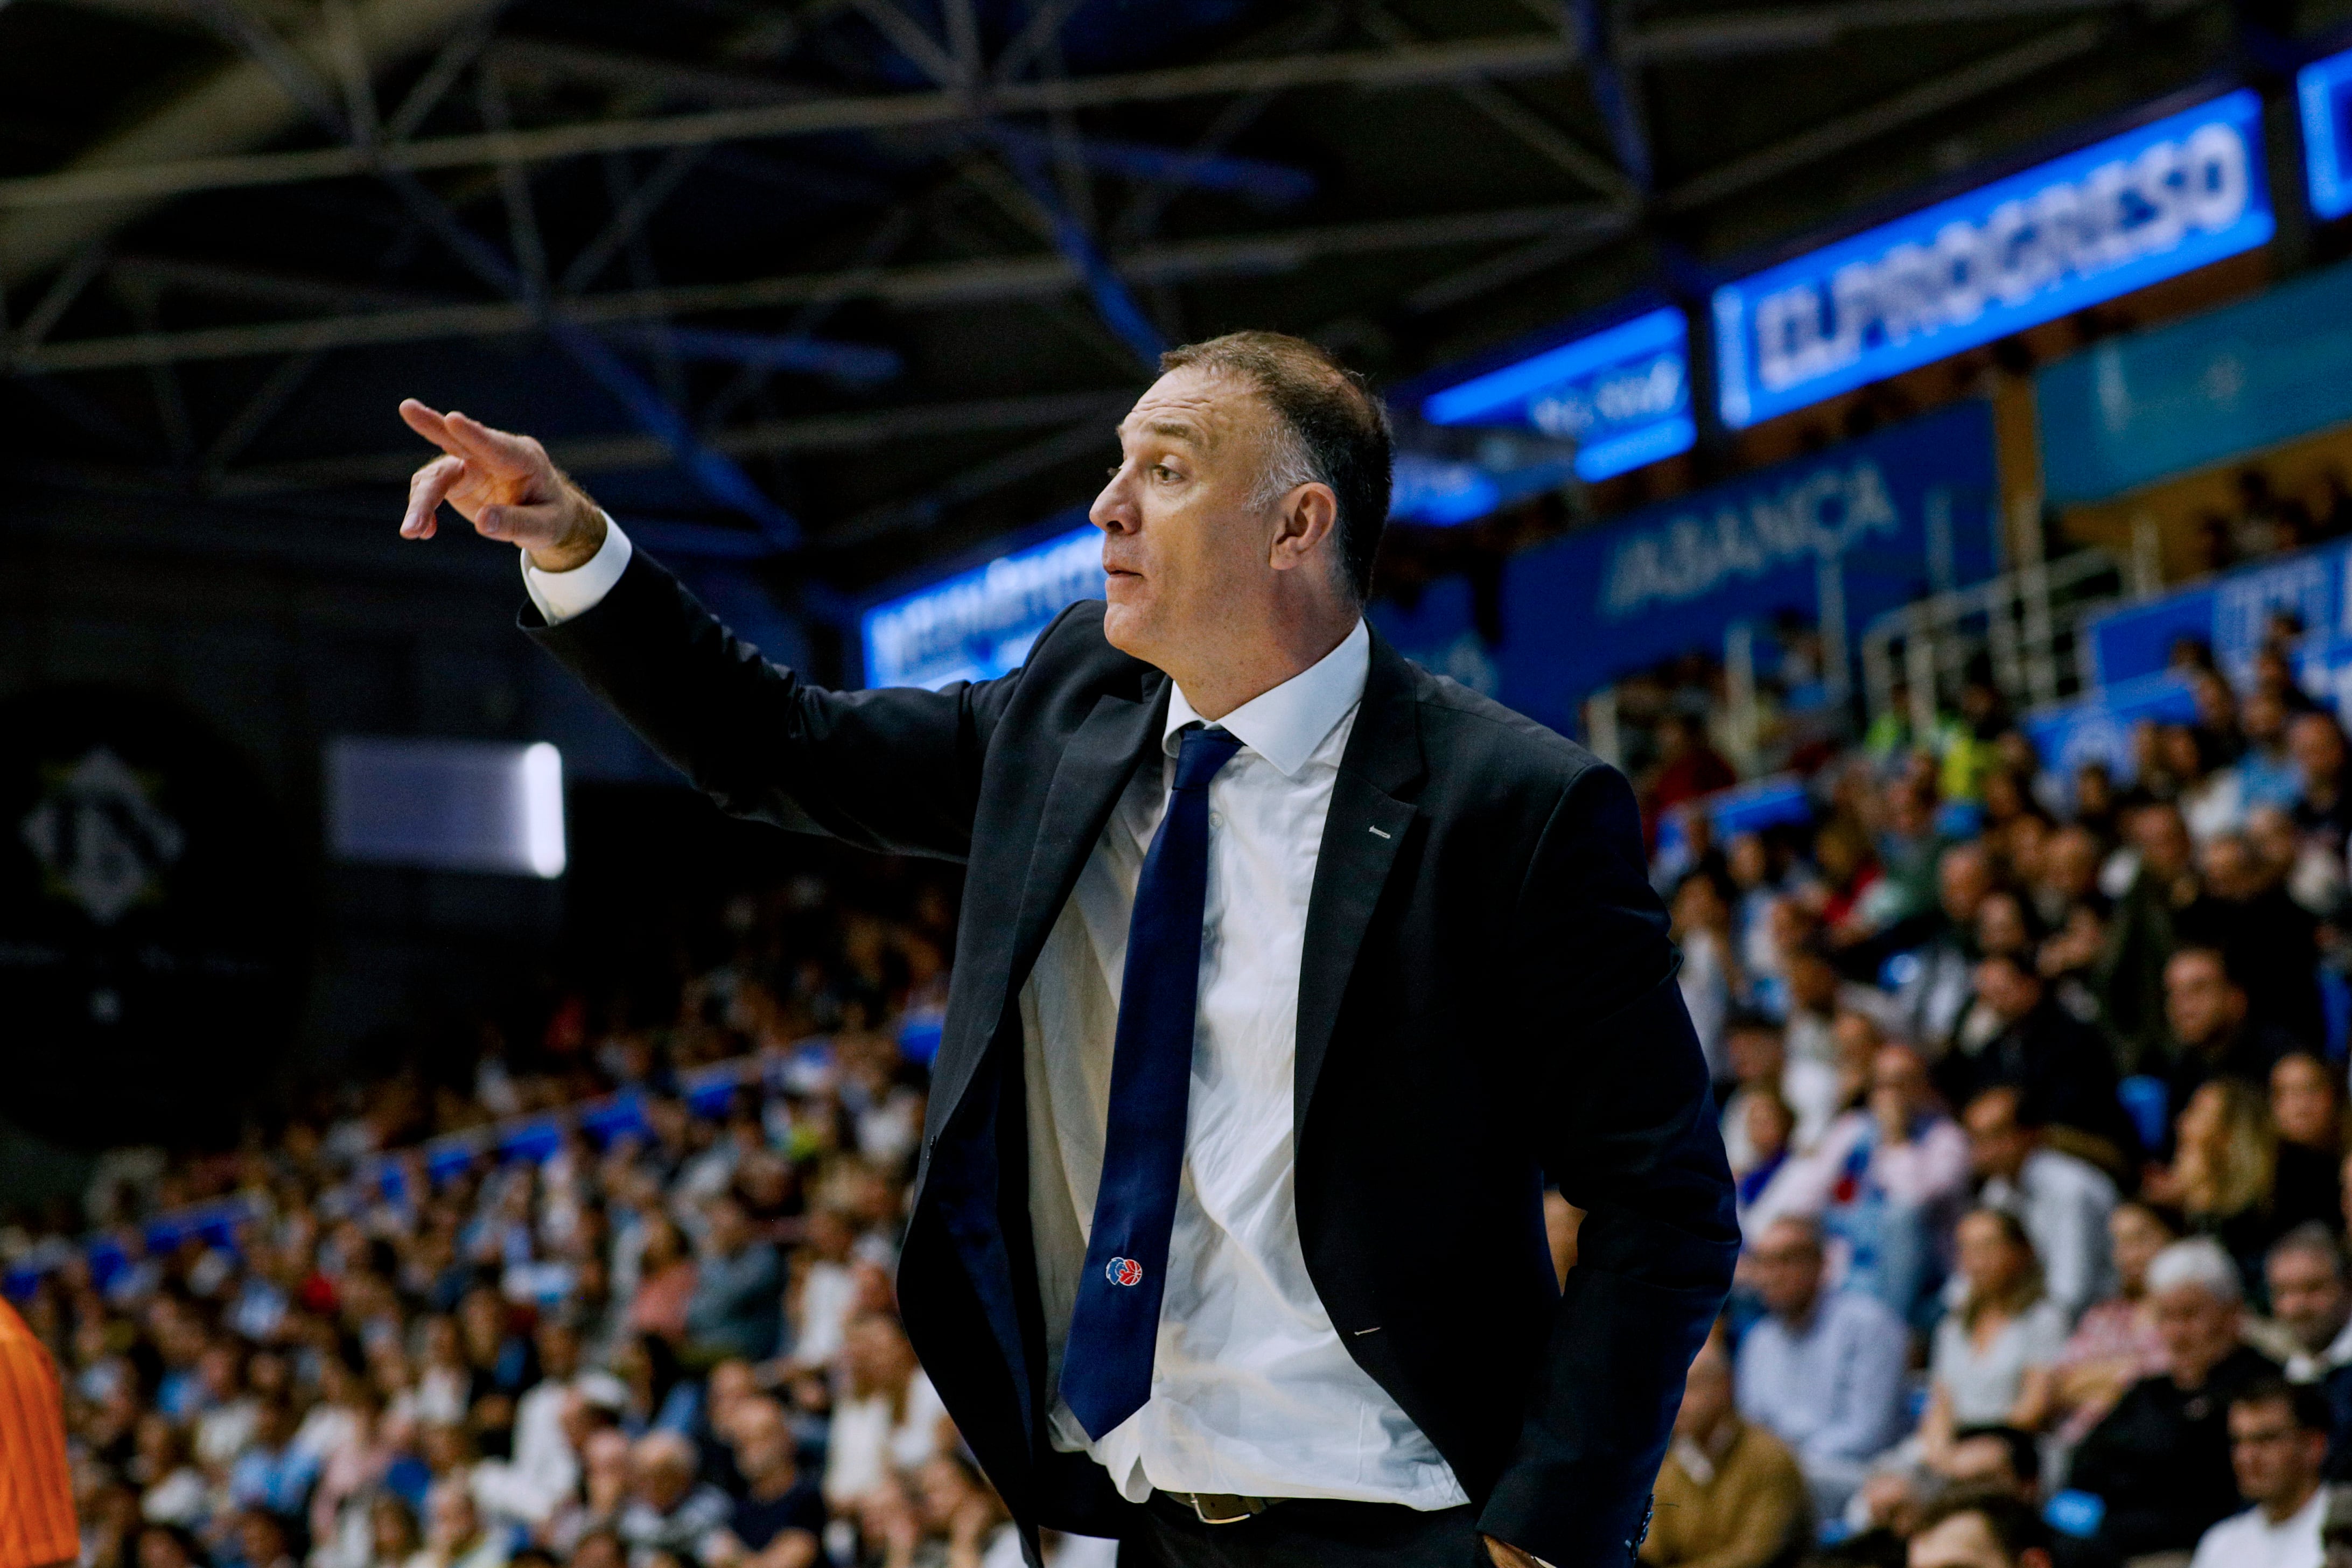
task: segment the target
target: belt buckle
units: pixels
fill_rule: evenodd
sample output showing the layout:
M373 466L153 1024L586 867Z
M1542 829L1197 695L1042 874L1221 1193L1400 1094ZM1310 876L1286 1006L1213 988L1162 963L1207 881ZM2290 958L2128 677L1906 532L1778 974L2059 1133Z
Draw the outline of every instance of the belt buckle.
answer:
M1264 1510L1264 1503L1258 1500L1226 1494L1181 1494L1181 1500L1191 1507L1202 1523L1209 1525L1227 1525L1243 1521ZM1213 1506L1218 1510L1213 1514Z

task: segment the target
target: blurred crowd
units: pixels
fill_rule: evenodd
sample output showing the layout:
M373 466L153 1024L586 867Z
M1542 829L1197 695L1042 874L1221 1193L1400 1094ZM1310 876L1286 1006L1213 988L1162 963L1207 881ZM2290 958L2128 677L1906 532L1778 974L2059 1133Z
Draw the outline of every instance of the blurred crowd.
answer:
M2352 750L2337 720L2298 687L2283 641L2235 689L2198 647L2180 654L2197 699L2194 721L2141 726L2131 770L2045 768L1981 668L1931 734L1910 735L1897 715L1811 773L1801 819L1727 836L1679 778L1717 772L1698 706L1644 785L1661 847L1656 873L1685 957L1681 983L1717 1079L1745 1245L1731 1306L1689 1384L1644 1561L1743 1568L1806 1558L1916 1568L1999 1568L2036 1553L2066 1568L2191 1561L2200 1568L2318 1568L2335 1513L2351 1541L2352 1381L2352 1279L2346 1246L2347 836L2352 828Z
M19 1311L60 1368L86 1568L1019 1568L1021 1546L914 1358L895 1310L895 1255L925 1105L924 1024L943 1000L952 887L917 880L882 910L848 904L805 874L719 910L716 962L688 963L649 999L593 984L546 999L526 1045L485 1024L478 1060L454 1083L413 1069L331 1096L320 1110L229 1153L177 1159L98 1195L120 1221L99 1247L17 1226L2 1237ZM150 1252L142 1213L197 1201L239 1205L234 1232ZM497 1130L552 1114L557 1131L527 1157L499 1157ZM1057 1568L1108 1568L1111 1542L1054 1540ZM475 1157L449 1160L420 1137L485 1132Z
M1800 809L1759 830L1718 833L1714 813L1737 773L1711 740L1710 669L1694 661L1628 685L1649 741L1633 763L1734 1171L1745 1248L1731 1304L1689 1379L1642 1557L1655 1568L1766 1568L1808 1561L1891 1568L2352 1568L2352 1262L2347 1262L2346 1031L2352 1021L2352 744L2274 645L2237 688L2189 648L2195 721L2143 727L2128 770L2046 768L1982 670L1926 734L1893 718L1844 745L1809 688L1816 649L1788 626L1770 676L1785 702ZM0 1233L16 1307L61 1368L88 1568L1013 1568L1020 1544L914 1357L896 1312L894 1265L953 934L953 887L884 867L783 881L725 903L653 988L606 980L544 996L521 1026L483 1024L464 1073L404 1071L349 1088L236 1151L162 1162L98 1195L105 1246L59 1226ZM236 1204L236 1226L149 1249L142 1218L196 1202ZM1051 1568L1109 1568L1112 1542L1048 1538ZM1555 1262L1573 1267L1576 1211L1553 1195Z

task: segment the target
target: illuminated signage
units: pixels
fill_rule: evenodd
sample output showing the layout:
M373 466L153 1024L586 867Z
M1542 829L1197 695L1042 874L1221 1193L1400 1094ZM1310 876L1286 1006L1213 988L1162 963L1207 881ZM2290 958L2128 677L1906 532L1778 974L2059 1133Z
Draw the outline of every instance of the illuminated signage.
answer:
M2262 154L2260 98L2242 89L1722 287L1714 294L1720 412L1726 425L1740 428L2263 245L2274 230Z
M2352 50L2306 65L2298 72L2296 81L2305 147L2306 182L2311 209L2315 216L2330 220L2352 211Z
M1422 403L1422 417L1436 426L1520 426L1576 445L1575 473L1594 482L1686 450L1696 438L1689 389L1687 328L1680 310L1662 308L1429 395Z
M1088 525L867 609L860 618L867 686L919 686L935 689L957 679L981 680L1006 673L1021 665L1035 638L1062 609L1076 600L1104 596L1100 531Z

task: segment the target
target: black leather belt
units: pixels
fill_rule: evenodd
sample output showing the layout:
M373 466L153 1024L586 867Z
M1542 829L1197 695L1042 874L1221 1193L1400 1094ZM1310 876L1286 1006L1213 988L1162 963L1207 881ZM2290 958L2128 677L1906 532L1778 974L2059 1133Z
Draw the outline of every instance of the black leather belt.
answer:
M1257 1515L1284 1500L1222 1494L1184 1493L1161 1490L1159 1494L1191 1510L1205 1524L1217 1525L1237 1523Z

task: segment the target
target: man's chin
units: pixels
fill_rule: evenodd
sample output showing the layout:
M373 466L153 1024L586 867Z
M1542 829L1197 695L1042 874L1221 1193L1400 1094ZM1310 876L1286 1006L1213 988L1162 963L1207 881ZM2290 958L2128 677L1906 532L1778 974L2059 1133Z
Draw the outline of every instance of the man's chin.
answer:
M1113 647L1135 657L1149 658L1146 618L1139 606L1123 604L1113 598L1107 605L1102 625L1106 639Z

